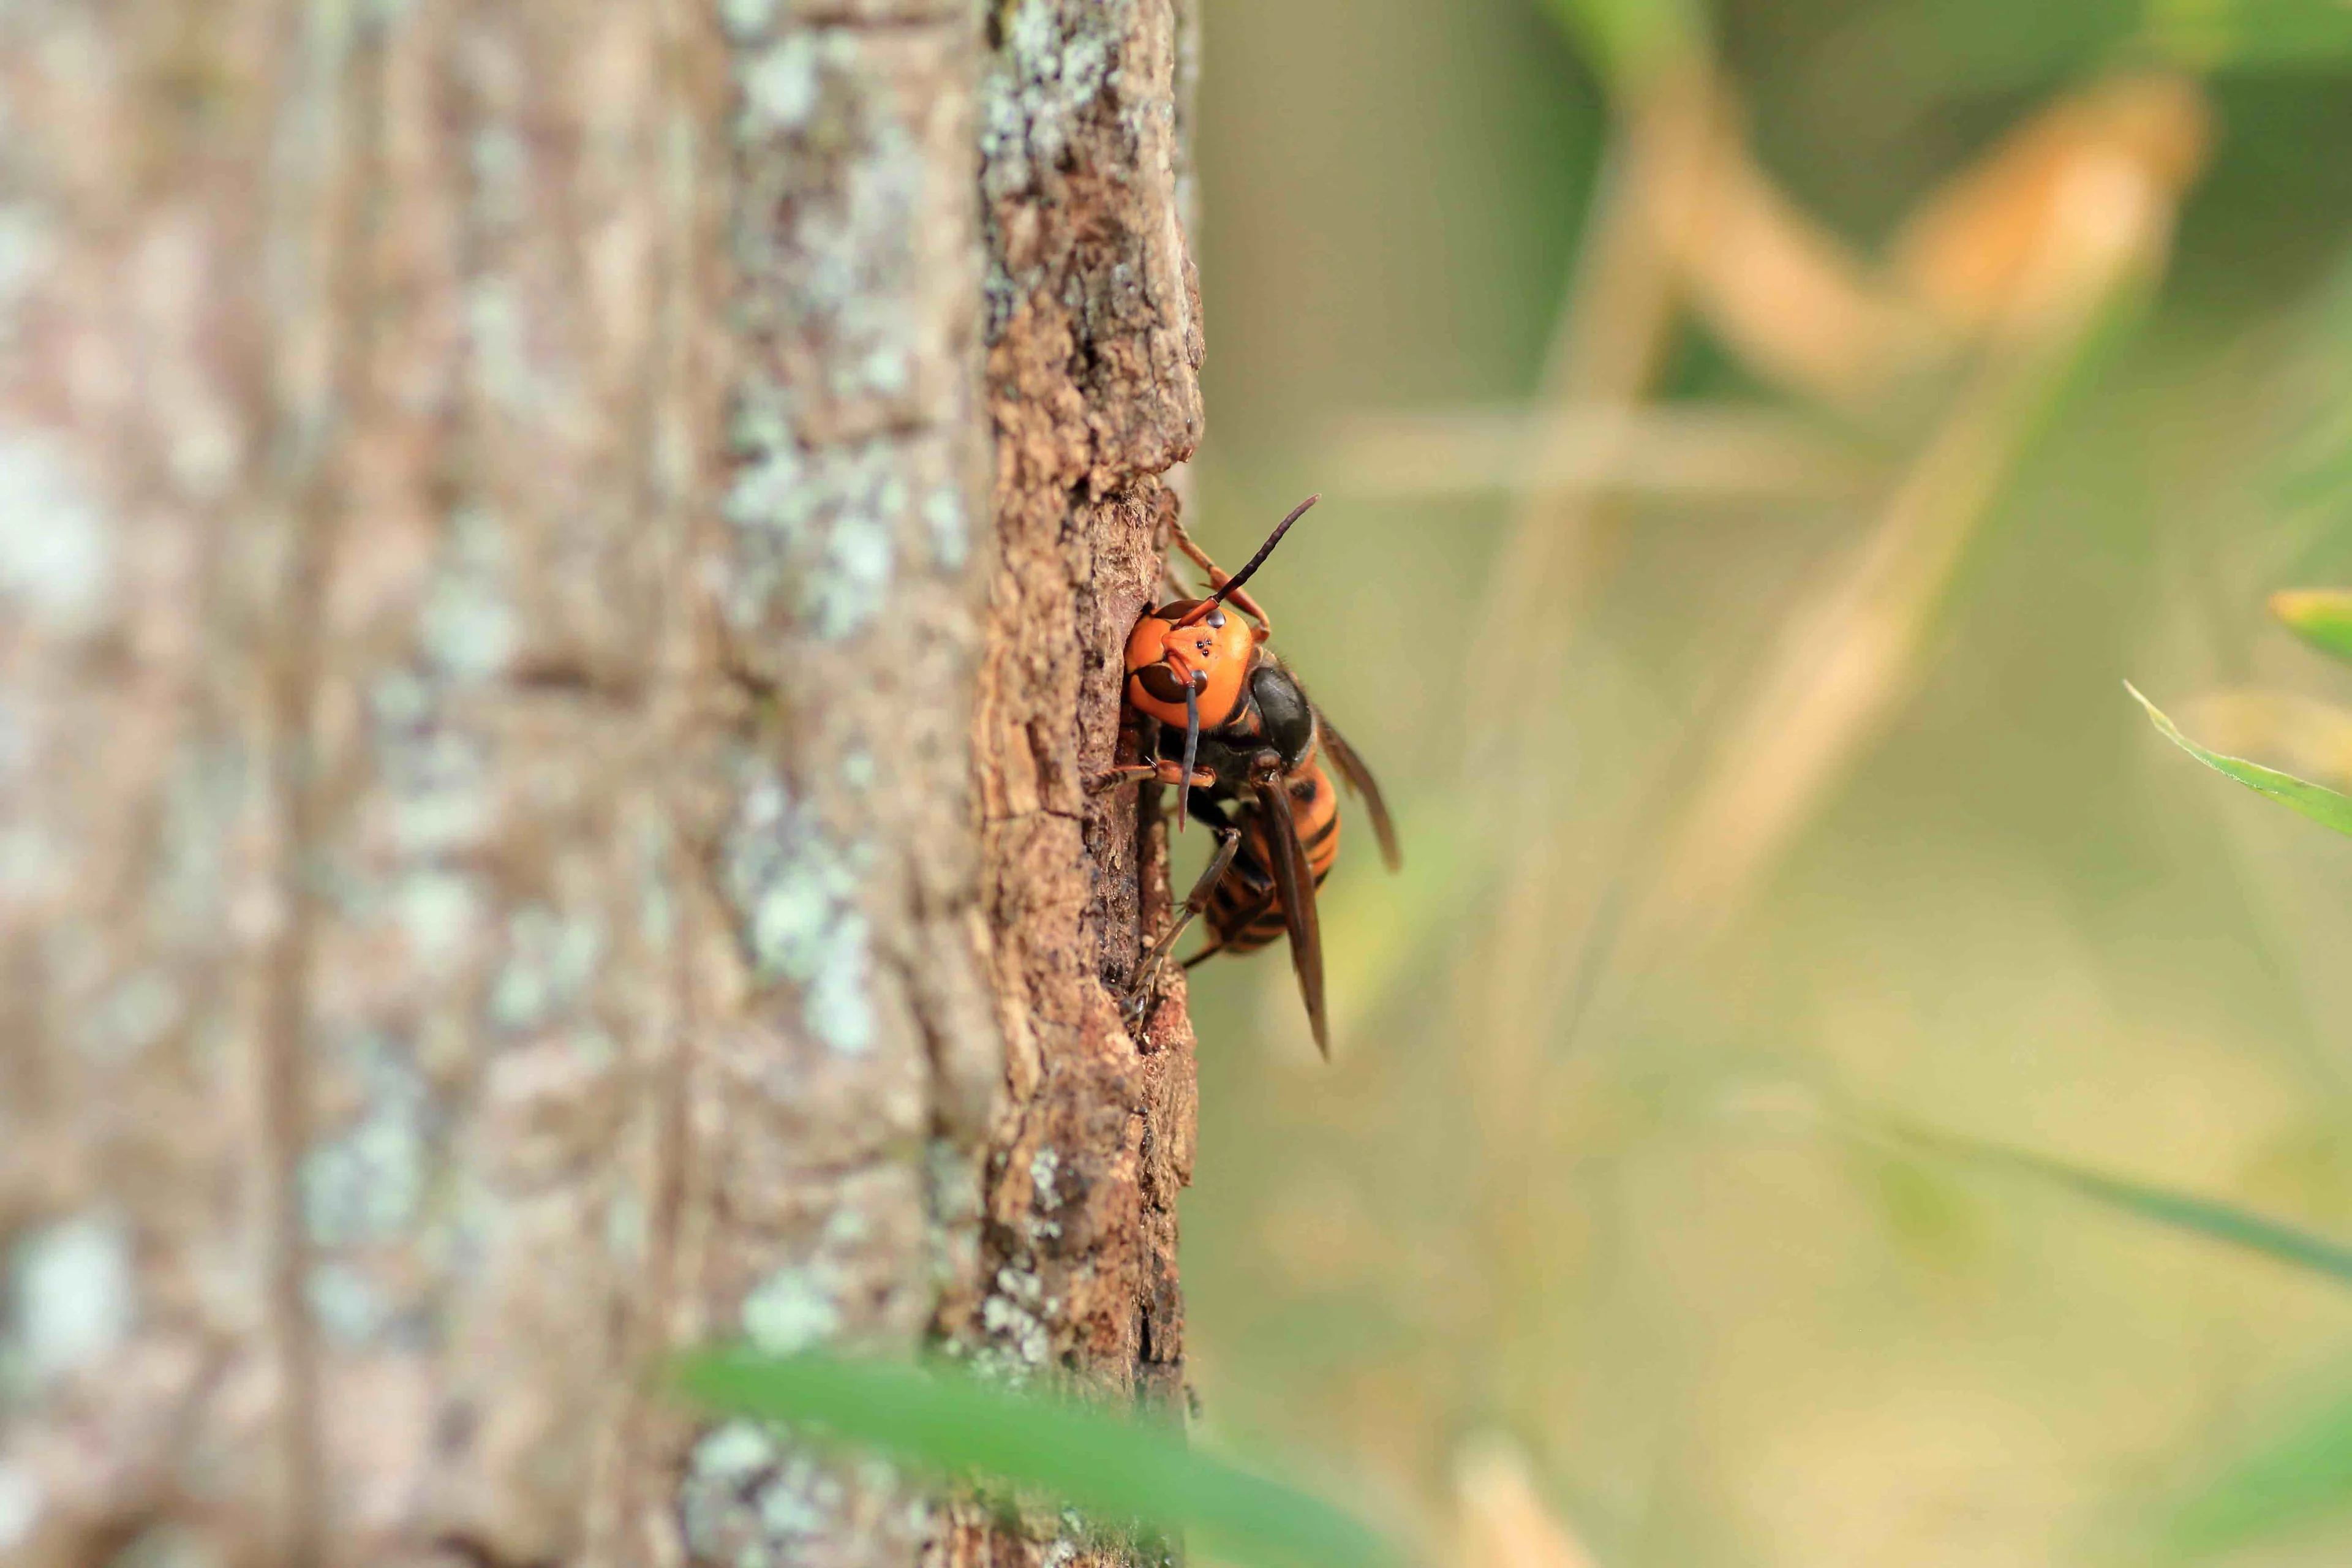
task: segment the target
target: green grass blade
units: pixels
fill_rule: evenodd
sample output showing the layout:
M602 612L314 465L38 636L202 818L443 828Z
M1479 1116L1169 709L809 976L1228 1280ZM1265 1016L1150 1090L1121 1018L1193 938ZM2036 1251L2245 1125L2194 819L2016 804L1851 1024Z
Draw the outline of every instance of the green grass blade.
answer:
M2342 1397L2313 1412L2223 1468L2190 1494L2168 1519L2162 1542L2174 1558L2198 1558L2231 1550L2267 1535L2305 1524L2352 1504L2352 1397Z
M2352 590L2330 589L2306 589L2283 591L2273 595L2269 605L2274 616L2315 647L2342 659L2352 660Z
M1164 1531L1192 1531L1239 1568L1380 1568L1404 1561L1368 1528L1319 1500L1189 1448L1176 1433L1045 1397L1018 1394L950 1373L934 1373L900 1363L803 1355L779 1358L727 1349L689 1356L677 1375L686 1395L709 1411L818 1426L833 1436L928 1469L971 1474L1048 1492L1108 1524L1136 1519Z
M2352 1286L2352 1247L2218 1201L2094 1172L2046 1156L1910 1124L1888 1123L1888 1129L1897 1140L1978 1166L2040 1180L2144 1220L2213 1240Z
M2245 760L2226 756L2205 749L2188 739L2167 716L2126 681L2126 689L2146 710L2159 732L2211 768L2340 833L2352 837L2352 798L2335 791Z

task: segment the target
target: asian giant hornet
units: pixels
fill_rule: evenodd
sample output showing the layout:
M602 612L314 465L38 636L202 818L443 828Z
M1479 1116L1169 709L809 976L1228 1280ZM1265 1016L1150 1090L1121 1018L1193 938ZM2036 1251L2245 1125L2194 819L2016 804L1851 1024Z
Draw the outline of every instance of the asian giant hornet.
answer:
M1146 613L1129 637L1125 658L1127 702L1144 721L1151 761L1113 768L1097 788L1151 779L1176 786L1178 827L1192 816L1216 831L1218 847L1170 928L1139 963L1129 998L1130 1018L1139 1016L1175 942L1194 919L1206 914L1212 940L1185 967L1220 952L1249 953L1285 931L1315 1041L1328 1058L1317 894L1336 858L1339 828L1338 795L1323 765L1326 760L1365 804L1389 869L1402 866L1393 826L1375 779L1360 757L1307 697L1294 675L1268 647L1272 621L1244 587L1318 495L1286 515L1238 574L1227 575L1174 523L1173 542L1208 575L1208 597L1175 600Z

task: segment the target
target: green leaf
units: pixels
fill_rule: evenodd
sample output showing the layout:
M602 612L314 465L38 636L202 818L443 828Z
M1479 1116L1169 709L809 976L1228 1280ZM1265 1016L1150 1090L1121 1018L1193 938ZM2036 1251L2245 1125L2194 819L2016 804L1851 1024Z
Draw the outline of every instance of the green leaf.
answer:
M2159 50L2198 68L2327 67L2352 57L2352 7L2340 0L2147 0L2147 25L2149 38Z
M2049 1183L2138 1218L2220 1242L2352 1286L2352 1247L2227 1204L2094 1172L2046 1156L1907 1123L1885 1122L1888 1132L1901 1141L1971 1163Z
M2164 1544L2175 1557L2200 1557L2238 1547L2258 1538L2311 1521L2352 1504L2352 1397L2341 1397L2305 1416L2221 1469L2171 1512L2164 1531Z
M2352 590L2330 589L2285 590L2273 595L2269 605L2274 616L2317 647L2338 658L2352 661Z
M1193 1530L1237 1568L1377 1568L1403 1563L1398 1553L1368 1528L1313 1498L1194 1451L1173 1428L1143 1425L1057 1400L1012 1393L947 1371L932 1373L901 1363L802 1355L780 1358L726 1349L692 1355L679 1368L679 1386L708 1411L818 1426L835 1436L930 1470L973 1474L1047 1492L1109 1524L1136 1519L1164 1531Z
M2159 732L2207 765L2340 833L2352 837L2352 797L2249 761L2210 752L2186 738L2168 717L2126 681L2126 689L2146 710Z

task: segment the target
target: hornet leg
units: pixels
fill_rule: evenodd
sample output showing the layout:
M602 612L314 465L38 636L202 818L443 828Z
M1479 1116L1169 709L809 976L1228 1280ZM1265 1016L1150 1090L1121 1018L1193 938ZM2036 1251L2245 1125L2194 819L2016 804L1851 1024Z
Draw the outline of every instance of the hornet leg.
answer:
M1087 787L1090 794L1105 793L1126 784L1151 780L1172 785L1182 784L1184 775L1181 763L1161 758L1156 762L1118 765L1093 780ZM1192 788L1211 789L1216 783L1216 776L1210 769L1195 767L1192 776Z
M1211 898L1234 860L1242 837L1240 829L1230 826L1218 826L1219 844L1216 851L1183 902L1171 926L1137 967L1123 1009L1129 1027L1139 1022L1150 1001L1157 978L1175 943L1196 918L1206 910Z

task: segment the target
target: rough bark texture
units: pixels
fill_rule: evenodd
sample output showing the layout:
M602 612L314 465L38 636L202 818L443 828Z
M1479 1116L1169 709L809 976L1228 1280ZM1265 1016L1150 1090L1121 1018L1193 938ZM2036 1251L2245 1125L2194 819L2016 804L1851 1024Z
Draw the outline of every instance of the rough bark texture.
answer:
M1176 503L1158 476L1192 455L1201 431L1199 297L1181 220L1183 167L1178 110L1191 67L1191 16L1166 0L1030 0L998 12L982 93L982 190L989 254L987 393L998 438L995 508L1000 544L975 731L987 899L1010 1102L990 1143L982 1268L971 1289L951 1293L941 1313L951 1342L1013 1377L1061 1368L1100 1394L1165 1406L1182 1405L1181 1304L1176 1268L1176 1199L1193 1159L1195 1098L1192 1041L1179 988L1134 1037L1121 1024L1117 992L1166 909L1165 834L1130 792L1090 796L1086 784L1111 764L1119 740L1124 640L1160 584L1162 518ZM1118 1550L1003 1531L965 1510L945 1544L949 1563L1023 1565L1124 1561Z
M1167 1L1018 0L982 16L961 0L536 0L507 5L30 1L0 12L0 1553L21 1563L399 1562L1031 1563L1051 1549L911 1496L881 1467L824 1464L747 1424L699 1429L648 1397L637 1372L662 1348L738 1331L776 1350L824 1342L906 1352L935 1331L1015 1373L1060 1364L1103 1388L1168 1395L1181 1374L1172 1215L1192 1148L1192 1058L1179 1004L1130 1041L1113 1007L1162 850L1129 800L1085 796L1118 737L1117 650L1158 572L1159 475L1199 433L1197 305L1176 212L1178 22Z
M903 1353L923 1341L942 1286L974 1267L977 1157L1001 1081L1001 1047L983 970L968 727L986 582L988 448L977 374L981 325L973 92L982 46L979 16L962 0L871 0L856 5L735 0L722 7L737 89L730 194L734 370L724 534L712 559L730 696L711 773L713 924L732 937L698 979L681 1226L677 1340L741 1331L761 1348L783 1352L816 1345ZM827 1464L747 1422L701 1432L688 1450L681 1497L687 1544L698 1560L732 1564L907 1564L934 1528L931 1511L879 1467Z
M613 1550L663 1498L622 1485L636 1410L632 1363L663 1338L676 1304L691 1030L709 1029L679 978L720 939L699 911L698 777L682 763L694 717L722 693L693 584L716 452L714 209L726 96L707 21L664 5L158 4L11 5L0 50L6 119L7 366L0 397L0 682L5 682L6 1027L0 1221L10 1239L0 1523L15 1562L90 1563L132 1549L186 1562L543 1561Z

